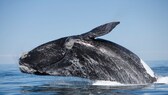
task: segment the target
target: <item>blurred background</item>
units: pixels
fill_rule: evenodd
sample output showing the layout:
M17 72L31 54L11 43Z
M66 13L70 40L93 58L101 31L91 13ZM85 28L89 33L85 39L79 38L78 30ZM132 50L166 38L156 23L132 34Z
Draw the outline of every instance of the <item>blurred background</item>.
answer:
M29 51L37 46L50 41L66 36L81 34L87 32L96 27L102 24L109 22L116 21L120 21L120 24L110 33L104 36L99 37L119 44L127 48L135 53L139 56L145 61L156 60L168 60L168 0L85 0L81 1L77 0L18 0L0 0L0 63L17 63L19 57L23 53Z

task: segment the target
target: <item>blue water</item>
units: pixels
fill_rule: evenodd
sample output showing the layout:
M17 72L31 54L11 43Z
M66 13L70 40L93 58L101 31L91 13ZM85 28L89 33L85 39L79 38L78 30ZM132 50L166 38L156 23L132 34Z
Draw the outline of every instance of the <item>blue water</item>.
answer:
M104 86L92 85L92 81L91 80L74 77L68 77L48 76L41 76L28 74L24 74L19 71L18 66L17 64L2 64L1 62L0 67L0 95L17 95L21 94L26 95L24 94L31 95L80 95L128 95L168 95L168 84L161 83L157 83L149 85L143 85L125 86ZM160 76L168 76L168 61L151 61L153 62L148 62L149 66L153 69L156 74Z

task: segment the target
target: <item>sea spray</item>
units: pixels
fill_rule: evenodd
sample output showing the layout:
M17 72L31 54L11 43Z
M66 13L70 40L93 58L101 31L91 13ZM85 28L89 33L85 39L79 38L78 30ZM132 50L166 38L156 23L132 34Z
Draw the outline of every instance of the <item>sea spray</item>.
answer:
M161 77L162 76L158 77L157 81L154 83L158 84L156 83L163 84L168 84L168 76L163 76Z

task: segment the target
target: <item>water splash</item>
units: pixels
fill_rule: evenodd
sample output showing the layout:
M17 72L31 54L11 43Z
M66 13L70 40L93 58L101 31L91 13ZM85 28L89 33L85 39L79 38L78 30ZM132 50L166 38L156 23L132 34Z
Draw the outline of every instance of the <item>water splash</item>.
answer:
M102 80L98 80L92 83L93 86L105 86L118 87L122 87L131 86L129 87L134 86L142 86L151 85L149 84L124 84L114 81L108 81Z
M160 77L162 76L158 77L156 82L154 83L158 84L156 83L163 84L168 84L168 76L166 76L162 77L164 76Z
M151 85L149 84L124 84L114 81L108 81L102 80L98 80L94 82L93 81L92 85L97 86L132 86L145 85ZM166 76L162 77L164 76L160 77L162 76L158 77L156 82L153 83L156 84L168 84L168 76Z
M112 81L108 81L102 80L98 80L94 82L93 83L92 85L105 86L123 86L125 84L118 83L120 82Z

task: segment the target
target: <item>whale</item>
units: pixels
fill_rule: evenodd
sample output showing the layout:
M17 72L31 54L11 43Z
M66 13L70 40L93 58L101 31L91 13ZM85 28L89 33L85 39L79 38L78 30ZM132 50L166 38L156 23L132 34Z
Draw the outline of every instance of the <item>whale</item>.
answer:
M149 66L139 57L134 53L122 46L114 42L99 38L98 37L105 35L111 32L111 31L121 22L118 21L114 22L110 22L99 26L93 29L88 32L78 35L76 35L65 37L60 38L43 44L36 47L30 51L22 55L19 59L19 67L21 72L30 74L41 75L61 76L70 77L68 76L84 78L92 80L103 80L116 82L126 84L147 84L155 82L156 80L155 74Z

